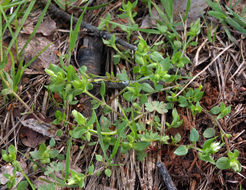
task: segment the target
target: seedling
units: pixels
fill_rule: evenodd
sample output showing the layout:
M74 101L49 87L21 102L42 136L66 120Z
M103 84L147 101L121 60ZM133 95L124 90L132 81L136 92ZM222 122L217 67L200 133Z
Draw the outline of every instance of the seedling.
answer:
M8 174L4 174L4 175L8 180L7 187L10 189L16 185L16 172L21 172L24 176L30 185L33 190L35 189L33 184L31 182L27 175L26 175L24 171L21 167L20 162L16 160L17 156L16 158L17 151L14 145L10 145L8 148L8 154L5 149L4 151L2 148L2 159L7 162L10 162L13 166L13 171L12 175ZM20 185L21 187L21 184Z
M51 160L49 159L56 158L58 156L59 152L58 150L51 150L50 148L46 146L44 142L39 146L39 150L38 151L34 151L30 152L30 154L34 160L41 160L39 161L43 164L50 163Z
M166 122L166 126L167 125L169 129L172 128L177 128L182 125L183 121L184 120L180 120L180 116L179 116L176 108L175 107L172 111L172 115L173 119L171 123Z
M215 142L215 139L218 137L214 137L214 138L206 140L205 143L204 143L202 148L199 153L200 159L211 163L214 164L215 164L215 162L212 155L220 150L220 149L223 145L225 143L220 144L219 142Z
M217 119L221 119L223 118L231 112L231 106L226 107L223 101L220 105L221 106L216 106L211 109L210 112L215 115L219 114L217 117Z
M204 92L202 90L201 92L202 86L201 86L198 88L194 89L190 88L185 91L184 96L179 96L178 98L179 106L182 107L187 107L191 109L193 115L194 115L201 112L202 111L202 107L200 105L199 101L200 101L202 97Z
M227 153L228 157L222 157L217 160L216 163L217 168L222 169L232 169L236 172L240 172L242 168L242 167L239 161L238 160L239 152L238 150L234 150L234 154L233 152L229 152Z

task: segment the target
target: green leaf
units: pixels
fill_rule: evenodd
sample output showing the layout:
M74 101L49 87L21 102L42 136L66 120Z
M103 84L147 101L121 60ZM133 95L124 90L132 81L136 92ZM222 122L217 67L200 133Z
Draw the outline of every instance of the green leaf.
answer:
M27 189L28 185L27 181L21 181L17 186L17 190L22 190Z
M110 131L109 127L111 126L111 121L107 118L102 115L100 118L100 124L103 131Z
M112 173L110 169L107 168L105 171L105 175L108 177L110 177Z
M198 18L194 24L193 22L190 26L190 31L186 34L189 35L192 37L193 37L199 34L200 32L200 26L201 28L200 23L200 18Z
M106 153L107 148L103 141L103 137L101 131L102 133L102 130L100 126L99 122L96 115L95 110L93 110L92 113L92 117L95 117L96 118L96 122L97 134L101 148L103 152L104 157L107 161L108 159L108 157Z
M137 151L137 160L142 161L143 161L143 160L147 155L145 151Z
M230 159L237 159L238 155L239 157L239 152L236 148L234 151L234 153L230 152L228 152L228 155Z
M148 142L138 142L133 144L133 149L137 151L142 151L146 150L146 148L151 144Z
M91 175L93 174L94 170L95 169L93 163L90 167L89 165L88 172L88 174Z
M217 11L209 11L208 14L222 21L226 19L227 15L224 13Z
M218 106L213 107L210 111L211 113L215 115L219 113L220 113L220 107Z
M58 129L56 134L59 138L60 137L63 135L63 131L60 129Z
M230 167L230 162L228 158L226 157L223 157L219 158L216 162L216 167L222 170L225 169L229 169Z
M9 157L6 152L6 150L2 149L2 159L7 162L11 161L10 160Z
M72 114L74 117L76 122L80 125L85 125L86 123L86 119L81 113L74 109L72 112Z
M126 91L123 95L124 99L129 102L135 101L137 98L138 97L131 92L129 90L127 93Z
M190 141L194 143L198 141L199 137L199 135L196 129L194 128L193 128L190 134Z
M181 156L186 155L188 153L188 149L187 146L183 145L182 145L178 147L174 152L176 155Z
M182 45L181 41L175 40L174 43L174 45L176 49L180 49L182 46Z
M117 54L113 56L113 63L116 65L120 62L121 56Z
M123 69L121 74L118 74L117 77L120 81L129 81L129 79L125 69Z
M54 147L56 142L54 138L51 138L49 143L50 147Z
M166 105L162 102L156 101L154 101L150 103L146 103L145 106L146 111L147 111L151 112L156 111L161 114L167 113L169 111L166 109Z
M206 154L199 152L200 159L204 161L211 162L209 163L215 164L215 162L211 155L210 154Z
M148 93L153 93L154 91L154 90L151 86L151 85L147 83L143 83L141 84L142 86L142 90Z
M39 151L33 151L31 152L30 153L30 154L34 160L37 160L41 158Z
M142 106L144 104L148 101L148 98L146 94L142 94L140 98L140 102Z
M103 160L102 156L100 155L96 155L96 160L100 162L104 161Z
M40 145L39 150L41 153L45 152L47 148L45 143L43 141Z
M81 138L83 135L84 134L88 131L88 130L83 127L76 127L71 131L69 132L70 136L77 139Z
M213 128L208 128L204 131L203 136L206 138L212 138L215 134L215 129Z
M188 105L188 103L185 97L183 96L179 96L178 100L180 108L181 107L187 107Z
M151 103L146 103L145 106L146 111L151 112L155 111L154 110L154 109Z
M13 92L13 90L8 88L6 88L2 90L1 93L2 95L6 96L6 95L14 93Z
M101 82L100 93L100 94L103 99L106 92L106 89L105 82L103 81Z
M163 25L157 24L157 29L162 33L160 34L165 34L166 33L168 29L167 26Z
M73 66L71 65L70 65L66 67L67 75L68 82L69 81L75 80L74 79L76 75L76 72Z
M128 143L130 142L123 142L121 143L121 147L120 151L122 154L126 154L131 148L130 144Z
M214 141L217 137L216 137L209 139L204 142L203 147L204 150L208 148L210 148L210 146Z
M58 156L59 152L58 150L51 150L50 153L50 158L54 158Z
M74 49L76 45L77 39L79 32L82 21L82 19L86 9L84 9L84 10L77 21L77 23L76 23L74 31L72 29L73 24L72 23L73 19L71 16L71 25L70 34L69 49L69 53L71 53L73 49ZM86 7L88 5L87 3Z
M220 106L220 110L221 112L217 117L217 119L221 119L230 113L231 109L231 106L226 107L224 103L222 102Z
M175 134L174 139L176 144L177 143L181 141L181 137L180 133L176 133L178 134Z

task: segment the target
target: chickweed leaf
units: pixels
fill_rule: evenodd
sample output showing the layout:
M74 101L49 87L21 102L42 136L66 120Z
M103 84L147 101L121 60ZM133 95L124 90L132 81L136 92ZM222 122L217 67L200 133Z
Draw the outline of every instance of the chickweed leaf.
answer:
M55 143L55 139L53 138L51 138L49 143L50 147L54 147L56 142Z
M81 113L74 109L72 112L72 114L74 117L76 122L80 125L85 125L86 121L86 119Z
M117 54L113 56L113 63L116 65L119 63L121 58L120 55Z
M17 190L20 190L27 189L28 185L27 181L21 181L17 186Z
M91 175L93 174L94 170L95 169L93 163L88 169L88 174Z
M63 135L63 131L60 129L58 129L56 135L57 137L61 137Z
M188 152L188 147L184 145L182 145L178 147L174 152L176 155L181 156L186 155Z
M198 141L199 137L199 135L196 129L194 128L193 128L190 134L190 141L194 143Z
M154 91L154 90L151 86L151 85L147 83L143 83L142 86L142 90L148 93L153 93Z
M138 142L133 144L133 149L135 149L137 151L143 151L151 144L148 142Z
M129 79L125 69L123 69L121 74L118 74L117 77L120 81L128 81Z
M181 107L187 107L188 105L188 103L185 97L183 96L179 96L178 100L180 108Z
M100 93L100 94L103 99L106 92L106 89L105 82L103 81L101 82Z
M96 155L96 160L100 162L104 161L103 160L102 156L100 155Z
M230 162L228 158L226 157L223 157L219 158L216 162L216 166L217 168L222 170L225 169L229 169L230 167Z
M181 141L181 137L180 133L176 133L178 134L175 134L174 139L176 144L177 143Z
M215 129L213 128L208 128L204 131L203 136L206 138L210 138L214 136L215 134Z
M145 104L148 100L148 98L146 94L142 94L140 98L140 102L141 104Z
M112 173L110 169L107 168L105 171L105 175L108 177L110 177Z
M220 107L218 106L213 107L210 111L211 113L215 115L219 113L220 111Z
M128 101L129 102L135 101L137 98L138 97L131 92L129 91L125 92L123 95L124 99Z

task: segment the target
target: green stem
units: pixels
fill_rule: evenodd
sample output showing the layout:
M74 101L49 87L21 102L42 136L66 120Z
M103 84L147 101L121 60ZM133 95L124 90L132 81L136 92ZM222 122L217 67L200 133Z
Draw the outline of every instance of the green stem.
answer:
M117 130L113 131L107 132L101 132L102 135L107 136L116 135L117 134ZM99 133L95 130L91 129L89 129L90 132L96 134L97 134Z
M25 108L31 112L36 119L40 122L42 122L37 115L33 113L33 111L20 97L17 93L15 93L9 82L5 80L4 75L3 77L3 73L4 72L0 71L0 75L1 79L5 84L8 89L10 89L10 94L14 95L16 99L17 99L23 104Z
M213 123L215 125L219 128L220 132L224 135L222 135L224 139L227 151L227 152L231 152L230 151L228 140L226 136L226 132L224 131L217 118L209 113L209 112L206 108L202 107L203 112L209 116Z
M20 169L21 173L22 173L30 185L32 189L33 190L35 190L35 187L32 183L28 177L25 173L23 169L21 167Z
M101 100L92 94L88 91L86 89L85 94L86 94L90 97L95 100L101 104L101 106L105 106L109 109L115 113L120 116L122 116L122 114L121 114L115 110L110 106L107 104L106 103L106 102L101 101Z
M123 114L124 117L127 122L127 123L134 135L137 140L137 136L136 129L135 131L132 125L130 125L134 122L133 121L131 122L129 121L126 115L124 110L121 106L120 104L118 105Z

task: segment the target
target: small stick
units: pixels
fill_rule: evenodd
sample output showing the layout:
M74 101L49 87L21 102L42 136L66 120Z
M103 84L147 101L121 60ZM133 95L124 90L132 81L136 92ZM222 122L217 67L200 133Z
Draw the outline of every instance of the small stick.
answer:
M232 44L230 45L223 49L224 50L220 52L207 66L201 71L194 76L185 86L186 87L184 87L173 97L178 97L193 81L200 75L208 69L219 57L233 45L235 44Z
M169 174L167 169L163 163L159 162L157 162L156 167L158 168L159 172L161 175L163 179L163 180L165 183L168 189L169 190L177 190L177 189L174 184Z
M108 40L112 37L112 34L109 33L105 31L99 30L94 26L86 22L82 21L81 26L81 28L84 28L93 33L97 36L105 39ZM50 14L51 14L55 17L57 17L61 19L66 22L69 22L70 24L71 19L71 15L67 13L66 12L61 10L55 6L55 5L51 3L48 10L49 10ZM117 37L116 36L115 42L131 50L136 51L137 49L137 47ZM73 23L77 23L78 20L79 19L73 16ZM42 4L46 5L47 4L47 0L41 0Z

